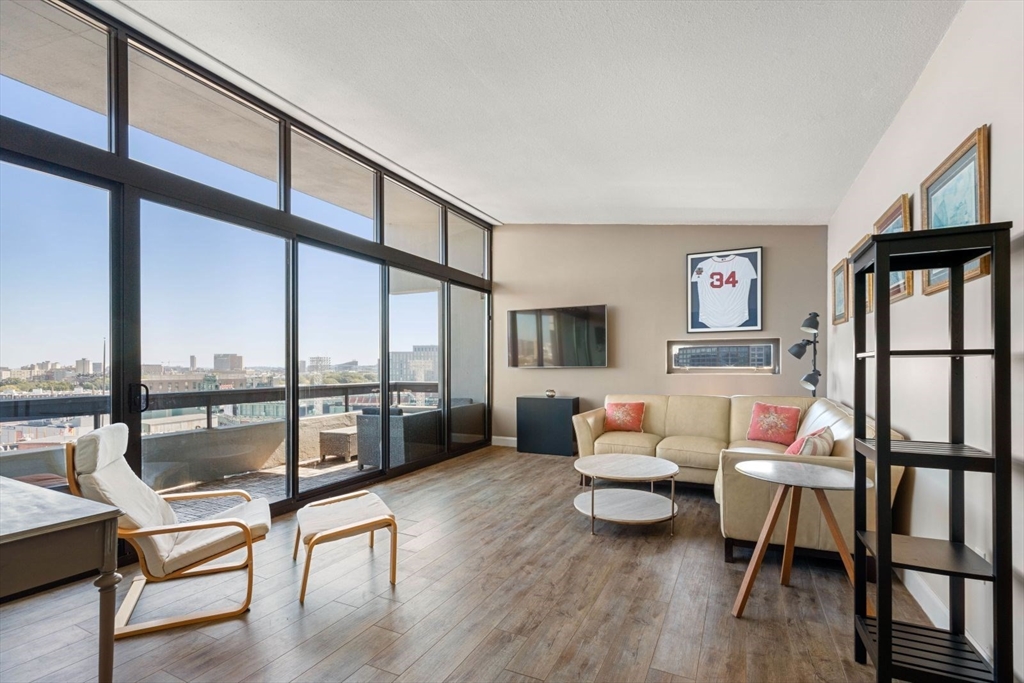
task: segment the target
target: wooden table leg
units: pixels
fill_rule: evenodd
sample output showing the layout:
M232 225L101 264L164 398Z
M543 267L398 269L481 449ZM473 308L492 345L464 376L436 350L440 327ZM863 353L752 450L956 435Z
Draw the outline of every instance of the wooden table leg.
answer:
M802 487L794 487L792 491L790 502L790 509L788 518L780 580L781 585L785 586L789 585L794 552L795 540L799 513Z
M749 564L732 610L733 616L738 618L742 616L744 609L762 562L787 494L792 487L785 485L780 485L777 491Z
M835 544L845 568L851 585L855 582L853 562L848 548L844 540L841 529L835 517L824 491L814 488L814 492ZM875 611L870 598L867 598L867 616L875 616Z
M117 527L116 520L111 520L105 525L104 552L103 565L100 569L101 573L94 583L99 590L100 607L99 612L99 630L98 683L110 683L113 679L116 600L116 587L122 577L117 571Z

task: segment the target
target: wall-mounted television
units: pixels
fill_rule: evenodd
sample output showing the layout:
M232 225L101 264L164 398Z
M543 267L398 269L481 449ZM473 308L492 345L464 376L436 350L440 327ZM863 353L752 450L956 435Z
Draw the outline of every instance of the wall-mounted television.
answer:
M509 367L538 368L607 367L607 313L605 305L584 306L508 311L508 331Z

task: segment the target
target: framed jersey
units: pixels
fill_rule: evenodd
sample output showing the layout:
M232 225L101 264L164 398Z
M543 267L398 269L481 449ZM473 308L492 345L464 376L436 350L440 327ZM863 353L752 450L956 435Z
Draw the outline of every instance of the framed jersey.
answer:
M763 329L762 314L762 247L755 247L736 250L688 254L687 258L689 293L687 300L688 332L758 331Z

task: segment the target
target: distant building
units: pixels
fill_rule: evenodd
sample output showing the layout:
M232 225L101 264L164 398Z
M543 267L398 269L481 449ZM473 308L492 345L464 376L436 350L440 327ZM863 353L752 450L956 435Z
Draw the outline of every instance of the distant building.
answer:
M103 362L92 362L92 375L99 375L103 374Z
M76 361L75 366L76 373L80 375L87 375L91 374L92 370L92 364L90 360L86 358L83 358Z
M164 367L160 364L142 364L141 368L143 377L156 377L164 375Z
M395 351L390 353L390 373L392 381L408 381L431 382L438 381L438 369L439 347L435 345L414 345L412 351Z
M299 374L305 374L307 371L307 362L304 360L299 360L298 363L298 368Z
M197 368L197 360L195 355L190 355L190 359L189 368L191 372L195 372Z
M10 368L4 367L0 367L0 380L3 380L11 378L12 372Z
M309 372L312 373L324 374L332 371L331 357L323 356L314 356L309 358L308 365Z
M244 370L243 356L236 354L214 354L214 371L239 371Z

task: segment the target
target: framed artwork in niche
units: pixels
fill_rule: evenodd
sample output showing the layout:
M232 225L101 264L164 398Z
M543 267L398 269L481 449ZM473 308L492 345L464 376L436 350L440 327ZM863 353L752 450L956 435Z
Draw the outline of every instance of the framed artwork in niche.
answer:
M853 315L854 283L854 269L848 265L853 261L847 258L848 281L846 286L848 309L846 312L847 320L851 320ZM870 315L873 311L874 295L874 275L869 273L866 277L866 313ZM852 247L849 253L850 257L867 242L871 239L871 234L866 234Z
M687 254L687 278L689 293L687 300L688 333L706 332L753 331L763 330L762 301L763 281L762 272L763 256L761 246L734 250Z
M831 300L832 306L832 325L838 325L847 322L849 318L848 301L847 293L849 281L849 273L848 260L844 257L832 270L832 296Z
M938 229L985 223L990 221L989 154L989 125L983 125L971 133L921 185L921 219L922 229ZM949 269L930 269L922 271L922 288L925 295L930 295L948 288ZM969 281L990 274L990 256L986 255L964 265L964 280Z
M910 199L908 194L902 194L874 224L874 234L885 234L911 231ZM889 285L890 301L892 303L908 298L913 295L914 287L914 271L890 272L890 281Z

